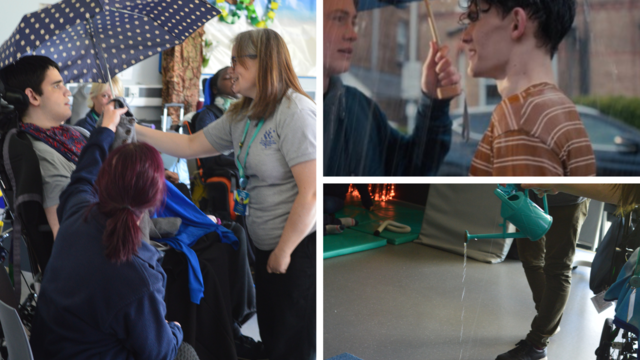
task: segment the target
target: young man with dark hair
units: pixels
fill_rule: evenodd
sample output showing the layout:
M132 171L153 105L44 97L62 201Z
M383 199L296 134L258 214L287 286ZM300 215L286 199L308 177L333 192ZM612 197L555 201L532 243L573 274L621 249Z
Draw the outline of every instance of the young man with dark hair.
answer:
M469 63L468 72L474 77L494 78L503 100L495 109L490 125L479 145L470 168L471 176L595 176L595 160L590 141L574 105L556 86L551 62L560 43L572 26L575 15L575 0L468 0L468 8L461 18L468 26L463 35L462 42L467 46Z
M422 96L416 116L416 126L411 136L404 136L390 126L386 116L375 102L356 89L343 84L338 76L348 71L357 35L354 28L357 15L357 1L324 0L323 67L324 95L324 176L415 176L436 175L442 161L449 149L451 140L451 120L449 116L450 99L436 99L437 88L459 84L460 76L447 57L446 45L440 49L432 41L429 55L423 68L422 83Z
M0 70L0 79L6 86L26 95L29 103L16 106L20 120L21 130L27 132L39 160L43 184L43 207L55 239L59 226L56 210L59 202L59 195L66 187L70 180L70 176L75 168L80 151L86 142L85 138L77 131L70 127L61 125L72 116L69 100L71 93L65 86L57 64L47 57L34 55L24 57Z
M476 176L595 176L595 161L590 142L574 105L555 85L551 61L560 43L571 27L575 16L575 0L469 0L467 11L460 19L468 25L462 36L463 43L468 47L469 71L471 76L492 78L497 81L498 89L503 99L494 112L490 125L479 146L471 165L470 174ZM517 239L518 251L535 304L536 314L526 338L517 343L515 348L498 356L496 360L546 360L549 340L560 328L560 322L570 291L572 264L580 229L588 210L588 200L567 194L549 199L549 211L554 220L551 228L544 238L534 242L527 239Z

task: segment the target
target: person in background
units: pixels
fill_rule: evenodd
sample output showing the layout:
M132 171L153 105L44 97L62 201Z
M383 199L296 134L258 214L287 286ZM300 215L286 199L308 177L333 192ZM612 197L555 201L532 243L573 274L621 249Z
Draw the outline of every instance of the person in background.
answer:
M222 117L232 103L238 99L238 95L234 93L232 89L233 81L230 71L231 67L227 66L219 70L213 77L204 80L202 85L204 96L204 107L199 111L195 120L195 132L199 131L214 121Z
M112 78L113 88L116 94L112 94L108 83L93 83L87 101L87 105L90 109L85 118L78 121L75 125L84 128L90 133L96 129L96 125L106 106L114 97L122 97L124 93L123 85L117 75Z
M222 117L232 103L236 101L239 96L232 89L233 83L233 79L231 75L231 67L227 66L219 70L214 76L207 79L203 79L202 85L204 96L204 106L191 119L193 129L197 132L201 130L216 120ZM199 158L197 162L198 167L201 172L203 182L209 177L216 176L217 170L222 169L229 169L233 171L236 167L234 159L234 152L213 157Z

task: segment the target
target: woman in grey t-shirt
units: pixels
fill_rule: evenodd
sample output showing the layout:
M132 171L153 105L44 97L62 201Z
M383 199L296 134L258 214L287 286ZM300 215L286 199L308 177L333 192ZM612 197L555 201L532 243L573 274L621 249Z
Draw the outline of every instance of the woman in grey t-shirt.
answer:
M249 211L246 216L249 233L256 247L256 287L258 320L261 337L270 360L315 358L316 277L315 245L316 183L316 106L301 88L293 68L286 44L274 30L259 29L240 33L233 42L231 75L234 79L233 91L243 98L231 106L224 116L194 135L188 136L162 132L136 126L138 140L150 143L162 152L181 158L206 157L234 151L241 178L241 190L236 197L238 211Z

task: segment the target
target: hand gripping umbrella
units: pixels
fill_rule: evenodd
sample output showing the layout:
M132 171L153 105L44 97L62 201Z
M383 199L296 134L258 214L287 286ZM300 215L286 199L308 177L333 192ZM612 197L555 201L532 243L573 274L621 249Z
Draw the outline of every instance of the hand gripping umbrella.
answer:
M420 0L360 0L358 7L358 11L368 10L391 5L398 7L402 7L411 2L418 1ZM440 87L437 90L437 94L438 98L451 98L462 93L461 87L457 84L452 86ZM430 5L429 0L424 0L426 6L432 37L435 41L438 47L440 47L439 35ZM463 128L462 137L465 142L469 142L469 136L470 128L469 121L470 121L468 113L466 99L464 100L463 121Z
M412 2L421 0L361 0L358 5L358 11L368 10L391 5L398 7L402 7ZM462 90L458 84L449 86L437 88L437 96L441 99L454 97L460 94ZM438 48L440 47L439 35L430 5L429 0L423 0L426 6L432 37L435 41Z

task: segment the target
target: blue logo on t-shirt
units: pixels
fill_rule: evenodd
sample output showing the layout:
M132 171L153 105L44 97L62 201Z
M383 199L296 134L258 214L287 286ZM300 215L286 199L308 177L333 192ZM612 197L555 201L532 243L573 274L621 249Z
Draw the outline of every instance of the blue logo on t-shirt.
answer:
M275 142L274 137L275 131L271 128L266 131L265 132L262 139L261 138L260 144L264 146L265 150L271 146L276 144L276 140Z

